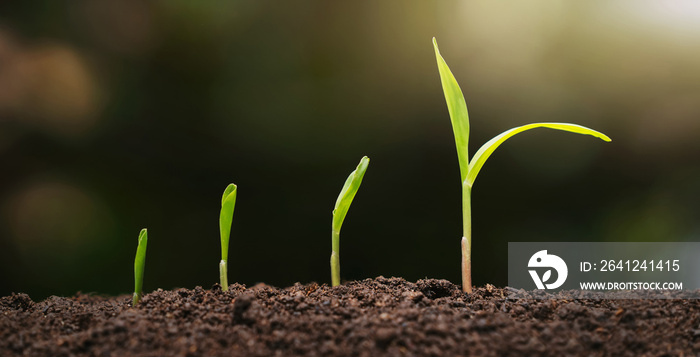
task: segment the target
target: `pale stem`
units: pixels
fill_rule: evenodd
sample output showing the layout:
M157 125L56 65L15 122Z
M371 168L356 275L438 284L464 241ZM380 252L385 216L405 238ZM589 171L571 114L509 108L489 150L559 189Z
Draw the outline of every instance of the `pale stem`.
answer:
M222 288L223 291L227 291L229 290L229 286L227 276L227 260L221 260L220 265L219 263L220 273L220 284Z
M461 242L462 264L462 287L464 292L470 293L472 292L471 269L471 212L471 188L465 183L463 183L462 193L463 193L462 201L463 217L463 236Z
M336 286L340 285L340 274L339 251L339 231L333 230L332 235L332 252L330 262L331 268L331 272L332 286Z

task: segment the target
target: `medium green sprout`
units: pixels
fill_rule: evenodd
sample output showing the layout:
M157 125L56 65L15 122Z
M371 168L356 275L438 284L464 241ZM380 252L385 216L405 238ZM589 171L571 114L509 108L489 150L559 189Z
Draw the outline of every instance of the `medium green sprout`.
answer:
M340 232L343 222L356 193L357 193L369 163L369 158L365 155L361 160L357 167L348 177L338 197L333 211L332 232L332 252L330 261L331 269L332 286L338 286L340 283L340 271L339 252Z
M603 133L578 125L566 123L534 123L510 129L495 137L483 145L469 162L468 155L469 119L465 100L461 90L455 78L440 53L435 38L433 38L433 43L443 90L447 104L455 138L460 169L462 188L463 234L461 242L463 291L470 293L472 289L471 278L471 190L477 175L485 162L498 146L510 137L527 130L542 127L590 135L608 142L612 140Z
M227 268L229 241L233 215L236 201L237 191L237 186L233 183L228 185L223 194L219 221L220 225L221 249L221 261L219 265L220 275L220 284L223 291L228 291L229 288L227 274Z
M136 306L139 302L141 298L142 294L143 279L145 266L147 243L148 240L147 235L147 229L142 229L139 235L138 241L138 245L134 263L135 287L133 298L133 302L132 306Z

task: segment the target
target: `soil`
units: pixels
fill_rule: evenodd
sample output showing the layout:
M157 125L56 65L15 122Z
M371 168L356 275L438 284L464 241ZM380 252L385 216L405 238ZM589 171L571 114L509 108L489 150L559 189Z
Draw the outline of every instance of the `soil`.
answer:
M695 356L700 350L700 300L594 300L572 299L542 300L508 299L505 290L486 285L467 295L449 281L428 279L412 283L399 278L377 277L332 288L325 285L309 284L280 289L261 284L249 288L233 283L229 292L222 292L217 283L209 291L201 288L168 291L158 290L145 296L136 308L131 307L130 296L109 298L79 294L70 298L51 297L41 302L34 302L24 293L0 298L0 355L53 356L264 356L444 356L478 355L511 356L558 356L575 355L598 356Z

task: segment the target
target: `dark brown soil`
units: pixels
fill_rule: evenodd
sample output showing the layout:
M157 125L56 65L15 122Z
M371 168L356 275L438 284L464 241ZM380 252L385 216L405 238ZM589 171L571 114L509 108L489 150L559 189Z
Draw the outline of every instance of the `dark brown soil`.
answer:
M249 288L234 283L229 292L222 292L217 284L210 291L198 287L193 290L157 291L146 295L139 307L131 308L129 297L103 298L84 295L69 298L51 297L41 302L34 302L24 293L0 298L0 355L55 356L87 355L92 356L381 356L535 355L638 356L695 356L700 350L700 301L692 300L513 300L505 298L505 290L488 285L469 295L461 293L458 287L444 280L421 280L414 284L401 279L380 277L331 288L325 285L297 285L284 289L260 285Z

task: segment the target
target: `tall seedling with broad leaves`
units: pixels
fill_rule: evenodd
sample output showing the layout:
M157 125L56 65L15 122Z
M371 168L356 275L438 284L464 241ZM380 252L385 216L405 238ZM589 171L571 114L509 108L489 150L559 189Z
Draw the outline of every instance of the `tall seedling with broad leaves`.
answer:
M232 223L232 219L236 202L237 192L237 186L233 183L228 185L223 194L222 198L220 216L219 222L220 226L221 250L221 261L219 265L220 275L220 284L223 291L228 291L229 287L227 275L227 265L228 259L229 241Z
M605 141L612 141L606 135L599 132L579 125L566 123L534 123L510 129L495 137L481 147L470 161L468 155L469 121L466 103L460 87L440 53L434 37L433 42L441 81L454 133L461 176L462 194L463 228L463 235L461 241L463 291L470 293L472 289L471 276L471 190L477 175L486 161L499 145L509 138L523 131L540 127L548 128L595 136Z
M356 169L348 177L338 197L333 211L332 232L332 252L330 261L331 269L332 286L336 286L340 284L340 271L339 252L340 230L346 215L353 200L359 188L369 163L369 158L364 156L361 160Z

